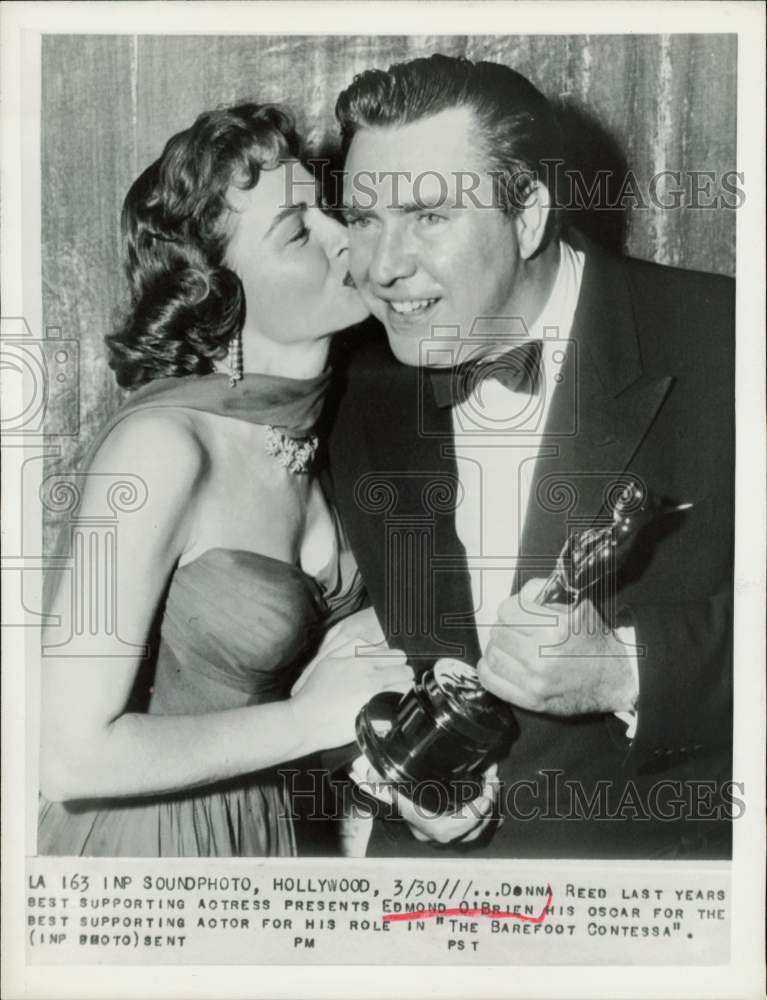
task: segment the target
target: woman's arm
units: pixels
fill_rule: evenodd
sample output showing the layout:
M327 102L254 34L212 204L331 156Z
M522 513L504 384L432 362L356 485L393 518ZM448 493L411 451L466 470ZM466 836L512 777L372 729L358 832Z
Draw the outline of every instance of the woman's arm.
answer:
M93 637L94 656L56 657L57 629L50 629L43 638L41 788L46 797L56 800L169 793L237 776L352 739L356 712L377 690L406 688L412 676L401 652L357 660L353 654L357 640L352 640L316 666L311 679L295 697L282 702L190 716L158 716L125 712L141 656L105 657L98 637ZM117 629L122 642L144 646L173 568L192 541L195 502L206 476L205 454L184 415L145 412L131 415L110 434L88 472L98 474L129 474L143 478L148 498L142 509L123 516L118 527L116 557ZM59 584L49 612L60 617L63 637L70 628L71 605L65 587ZM96 511L97 490L86 483L79 515L86 518ZM103 572L85 552L83 574Z

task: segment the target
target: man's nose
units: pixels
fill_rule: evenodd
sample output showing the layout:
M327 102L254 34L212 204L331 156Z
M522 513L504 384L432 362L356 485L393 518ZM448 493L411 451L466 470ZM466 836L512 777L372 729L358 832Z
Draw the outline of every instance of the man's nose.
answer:
M382 286L387 286L399 279L408 278L414 274L417 267L415 255L410 251L406 243L405 232L398 225L382 229L374 249L370 267L370 276L375 283Z

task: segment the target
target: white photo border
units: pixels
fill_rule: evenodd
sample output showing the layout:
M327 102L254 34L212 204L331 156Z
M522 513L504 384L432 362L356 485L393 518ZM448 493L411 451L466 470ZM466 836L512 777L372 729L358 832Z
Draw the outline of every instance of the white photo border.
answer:
M764 959L764 725L765 703L764 634L765 563L764 310L764 9L760 3L570 3L486 2L359 3L347 2L283 3L5 3L0 14L2 33L2 266L3 316L23 316L41 330L40 259L40 38L42 34L158 34L432 34L437 24L441 34L572 34L631 32L736 32L738 36L738 170L745 172L749 208L737 220L737 461L736 556L734 776L748 788L746 813L733 827L733 933L730 965L718 967L546 967L480 967L346 967L340 982L339 967L279 966L254 968L246 966L108 967L108 997L236 997L437 996L614 997L749 997L762 995ZM25 805L29 764L35 759L36 723L26 712L36 703L37 630L15 628L3 632L3 937L4 997L105 997L105 969L99 966L47 967L25 965L24 886ZM5 498L3 547L13 552L12 498ZM20 401L4 393L3 406L15 411Z

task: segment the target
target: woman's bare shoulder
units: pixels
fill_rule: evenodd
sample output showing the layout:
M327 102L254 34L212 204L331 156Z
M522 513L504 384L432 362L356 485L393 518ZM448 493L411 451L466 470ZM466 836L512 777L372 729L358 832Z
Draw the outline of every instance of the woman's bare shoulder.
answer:
M95 472L128 473L149 477L152 481L166 483L169 488L182 488L198 479L205 469L207 457L203 440L189 411L173 407L157 407L138 410L127 414L116 423L102 443L92 461L89 470Z

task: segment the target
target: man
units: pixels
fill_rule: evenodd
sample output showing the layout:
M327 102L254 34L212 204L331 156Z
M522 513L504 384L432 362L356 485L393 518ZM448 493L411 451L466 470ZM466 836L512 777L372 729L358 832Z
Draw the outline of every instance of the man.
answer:
M376 822L368 853L406 856L474 850L501 856L727 856L729 849L727 782L730 773L733 519L733 289L730 280L610 256L575 232L564 231L550 165L561 159L559 131L549 103L528 81L505 66L436 56L362 74L339 97L337 108L346 153L344 207L350 231L350 275L387 335L353 347L330 441L331 467L345 528L385 633L419 671L448 655L477 665L484 686L514 708L519 731L499 769L501 823L418 822L409 804L402 809L410 822ZM682 510L657 518L632 551L613 588L587 594L575 608L556 605L545 613L534 602L570 530L593 525L628 482Z

